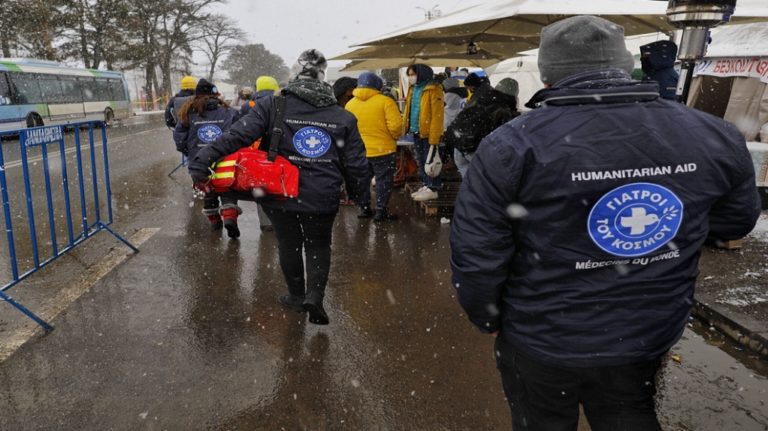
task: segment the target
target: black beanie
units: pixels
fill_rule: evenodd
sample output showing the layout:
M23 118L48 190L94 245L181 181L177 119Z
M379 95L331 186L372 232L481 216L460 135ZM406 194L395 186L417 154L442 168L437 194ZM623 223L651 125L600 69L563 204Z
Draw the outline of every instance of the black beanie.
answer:
M217 95L218 91L217 87L210 82L205 79L200 79L197 84L195 90L195 95Z

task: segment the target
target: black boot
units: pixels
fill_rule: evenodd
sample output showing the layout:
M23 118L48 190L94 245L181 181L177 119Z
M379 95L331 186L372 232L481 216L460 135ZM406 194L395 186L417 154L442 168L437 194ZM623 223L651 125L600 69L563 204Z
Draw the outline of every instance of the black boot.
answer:
M318 325L325 325L329 324L329 318L323 306L323 293L317 292L308 292L307 296L303 303L303 309L309 313L309 322Z
M302 313L306 311L303 305L304 298L300 296L296 296L289 294L285 294L278 297L279 302L286 308L290 310L298 313Z

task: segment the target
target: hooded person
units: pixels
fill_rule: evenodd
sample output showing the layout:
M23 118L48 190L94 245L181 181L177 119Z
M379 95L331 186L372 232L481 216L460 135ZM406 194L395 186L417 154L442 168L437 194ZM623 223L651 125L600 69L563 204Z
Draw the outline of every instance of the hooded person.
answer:
M256 140L270 135L277 140L277 153L296 166L300 171L298 196L294 198L266 196L261 203L274 227L278 242L280 262L289 293L278 298L284 307L297 312L308 312L311 324L329 324L329 319L323 304L330 267L332 227L339 208L340 187L345 177L353 183L349 187L359 188L367 175L368 169L364 145L359 133L355 117L337 105L331 86L323 81L326 64L325 57L316 49L302 52L292 70L291 79L282 91L281 99L270 97L259 103L210 146L200 150L195 157L190 159L189 170L198 187L204 189L208 187L207 167L219 159L251 144ZM277 107L283 101L285 106L282 121L275 115ZM261 150L268 150L269 139L261 139ZM277 125L281 133L272 132Z
M468 91L465 87L461 87L459 81L455 78L448 78L442 82L444 90L445 105L444 114L444 123L445 129L454 120L461 110L463 110L466 104L466 99L468 95Z
M374 73L367 72L360 75L358 79L358 86L353 92L353 98L347 103L346 108L357 118L359 130L365 146L369 169L368 175L360 192L358 203L360 210L358 217L363 218L374 217L374 221L378 222L397 219L388 209L388 205L394 182L394 175L396 170L395 155L397 149L396 143L402 132L402 119L396 103L392 98L382 94L383 80ZM370 181L375 177L376 196L375 213L371 206Z
M661 97L670 100L676 100L676 90L679 78L679 74L675 71L674 66L677 55L677 46L673 41L663 40L640 46L641 56L641 65L643 73L643 80L655 81L659 84Z
M715 116L660 98L658 84L631 80L633 57L626 49L623 28L597 16L575 16L552 23L541 30L539 57L541 80L550 86L537 92L528 104L534 109L496 129L480 143L457 198L451 232L453 284L459 301L471 322L482 332L495 335L495 358L516 430L577 430L580 404L593 430L661 430L655 412L656 375L665 354L680 338L689 321L701 247L708 240L738 239L751 231L761 213L753 166L744 138L735 126Z
M441 139L444 129L444 94L442 86L433 80L434 74L432 68L423 64L414 64L407 68L409 86L403 116L403 134L412 134L420 178L423 186L410 196L416 201L426 201L438 198L438 191L442 186L441 176L431 177L426 174L425 167L430 147L434 146L436 151Z
M484 71L477 71L469 74L464 80L464 87L469 91L467 106L472 106L473 101L486 96L493 88L487 75Z
M179 113L179 120L174 130L173 135L177 150L190 159L194 158L198 152L209 146L220 136L227 132L232 125L239 117L238 112L230 107L219 98L218 88L210 82L201 78L197 83L194 92L194 97L184 104ZM237 220L242 211L237 204L237 200L212 193L205 193L203 205L203 214L206 215L214 231L226 228L229 238L236 238L240 236Z
M178 118L178 113L183 105L194 96L195 89L197 84L197 79L191 76L184 76L180 82L180 91L170 99L166 107L164 115L166 126L172 129L175 128Z

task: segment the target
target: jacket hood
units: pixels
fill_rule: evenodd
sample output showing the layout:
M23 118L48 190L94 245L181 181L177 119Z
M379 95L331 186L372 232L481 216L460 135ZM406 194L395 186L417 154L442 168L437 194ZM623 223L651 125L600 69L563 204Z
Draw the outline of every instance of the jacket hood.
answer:
M375 96L376 95L381 94L381 91L370 88L356 88L353 92L353 96L362 100L365 101Z
M657 83L652 81L641 82L632 80L628 72L618 68L605 69L585 72L573 75L556 83L554 87L541 89L524 105L531 109L549 105L555 106L639 102L650 101L659 98L659 87Z
M416 72L417 78L417 85L425 84L433 79L434 73L431 67L427 66L423 64L415 64L410 67Z
M332 87L326 82L314 79L299 79L290 81L282 93L291 94L318 108L335 105L337 101L334 95Z

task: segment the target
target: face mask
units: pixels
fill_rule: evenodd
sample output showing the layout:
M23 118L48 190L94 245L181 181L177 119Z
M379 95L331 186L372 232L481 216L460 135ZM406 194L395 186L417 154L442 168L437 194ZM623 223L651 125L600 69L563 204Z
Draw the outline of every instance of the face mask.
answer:
M415 76L408 76L408 79L409 85L415 85L417 81L417 77Z

